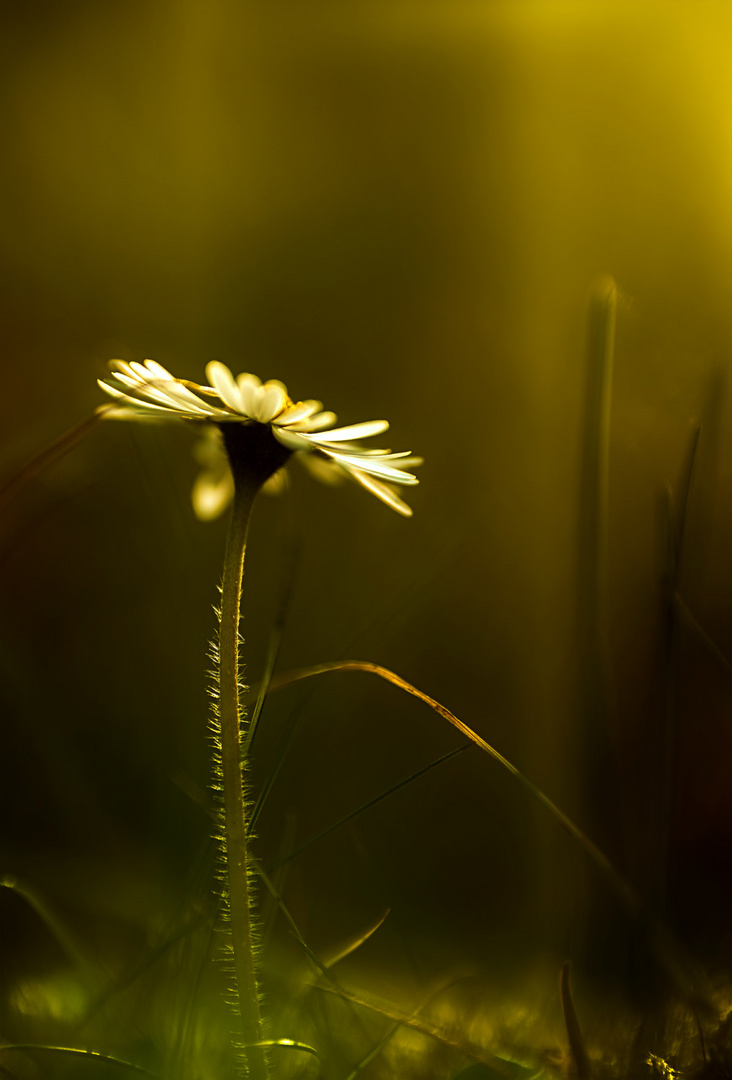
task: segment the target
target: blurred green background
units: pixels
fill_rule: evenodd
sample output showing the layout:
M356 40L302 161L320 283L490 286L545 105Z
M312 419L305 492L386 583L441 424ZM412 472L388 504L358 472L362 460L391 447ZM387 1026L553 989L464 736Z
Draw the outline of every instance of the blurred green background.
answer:
M284 380L294 398L318 397L345 422L389 418L394 447L426 457L407 522L356 488L321 488L294 464L289 494L259 504L249 555L245 626L249 678L258 678L282 589L292 583L280 669L348 656L382 662L448 706L523 769L637 877L652 847L639 811L662 697L659 498L680 477L692 419L704 416L685 552L687 602L719 647L732 654L730 406L726 382L732 336L732 6L725 0L478 0L471 2L242 3L229 0L2 5L1 303L3 372L0 419L4 479L103 401L95 382L111 357L158 360L179 376L201 381L208 360ZM3 869L35 883L96 941L137 941L195 891L193 871L210 826L195 796L208 780L205 677L226 523L196 522L188 498L195 471L189 428L108 423L26 488L3 513L1 591ZM367 955L427 974L466 957L482 971L521 978L540 958L584 960L593 872L568 838L491 762L469 750L293 863L285 893L314 948L324 948L393 909ZM265 778L292 710L300 709L299 732L260 823L259 853L272 860L289 837L299 842L460 742L458 736L421 705L362 675L340 675L271 697L263 717L252 781ZM577 673L577 532L588 300L594 280L610 272L621 288L610 449L609 584L619 802L587 799ZM729 963L732 819L730 681L696 638L684 635L676 670L681 744L668 897L670 918L704 958ZM42 932L17 897L0 896L15 971L42 963Z

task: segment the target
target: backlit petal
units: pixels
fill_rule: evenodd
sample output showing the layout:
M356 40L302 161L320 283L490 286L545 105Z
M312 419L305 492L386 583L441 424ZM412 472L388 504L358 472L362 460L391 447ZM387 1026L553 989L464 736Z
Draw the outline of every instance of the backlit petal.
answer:
M309 451L313 448L306 435L291 431L289 428L283 428L273 424L272 432L276 439L283 445L290 449L300 451Z
M234 411L241 414L243 410L242 396L239 388L229 368L219 361L213 361L206 365L206 377L214 386L222 401Z
M192 493L192 501L194 511L199 520L208 521L220 516L232 500L234 493L234 482L231 472L227 469L223 474L204 472L195 481Z
M386 481L399 484L414 485L419 482L417 477L388 465L382 464L378 458L342 454L322 446L322 451L332 457L341 464L350 468L355 468Z
M317 414L309 418L294 425L295 429L308 432L312 432L327 428L336 422L337 418L336 414L330 411L326 411Z
M382 420L361 423L331 430L325 433L318 441L321 442L333 443L353 439L359 439L369 437L385 431L389 428L389 422Z
M144 363L145 366L151 374L154 379L161 379L174 380L174 377L161 365L155 361L147 358Z
M260 423L268 423L278 416L286 404L287 398L286 391L283 389L282 384L271 382L264 385L262 389L262 395L258 406L256 418Z
M132 397L126 394L111 384L101 380L97 380L100 387L108 394L118 400L124 402L133 410L145 410L159 414L184 415L183 410L172 408L168 406L154 404L146 401L141 401L137 398Z
M253 419L255 419L261 395L261 383L257 376L247 373L242 373L237 378L237 383L241 396L242 406L244 414Z
M277 425L288 425L302 422L313 414L322 409L322 403L315 400L309 400L291 405L284 410L277 419Z
M413 512L411 508L388 487L379 481L374 479L357 469L349 469L349 474L362 486L373 494L387 505L402 515L408 517L412 516Z

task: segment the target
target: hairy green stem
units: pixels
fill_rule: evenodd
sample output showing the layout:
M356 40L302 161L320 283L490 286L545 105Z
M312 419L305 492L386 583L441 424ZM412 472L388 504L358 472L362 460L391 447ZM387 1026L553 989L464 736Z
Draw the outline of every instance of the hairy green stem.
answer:
M239 699L239 623L244 561L249 520L257 488L256 484L237 483L233 511L226 544L221 601L219 648L219 709L226 873L236 998L240 1020L240 1034L245 1050L249 1080L267 1080L269 1073L262 1037L259 992L256 970L251 887L242 755L242 712Z

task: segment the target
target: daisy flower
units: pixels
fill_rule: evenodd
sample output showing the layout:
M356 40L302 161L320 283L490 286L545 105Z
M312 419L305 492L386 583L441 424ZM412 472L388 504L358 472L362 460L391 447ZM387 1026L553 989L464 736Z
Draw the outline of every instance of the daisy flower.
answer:
M157 362L147 359L144 364L115 360L110 362L114 380L98 380L101 388L114 399L114 405L105 407L105 417L125 419L181 419L216 425L222 433L231 467L248 465L258 469L258 483L270 487L281 483L281 466L294 453L320 478L330 482L348 476L402 515L411 517L412 509L397 495L395 487L417 485L418 478L408 471L423 461L408 451L398 453L363 447L361 440L386 432L390 424L383 420L369 421L338 428L333 426L338 418L317 400L292 401L283 383L275 379L263 383L254 375L245 372L235 378L229 368L216 361L207 364L206 375L212 385L206 386L176 378ZM194 486L194 508L200 518L210 519L221 513L233 496L233 478L209 438L198 445L196 453L205 470Z

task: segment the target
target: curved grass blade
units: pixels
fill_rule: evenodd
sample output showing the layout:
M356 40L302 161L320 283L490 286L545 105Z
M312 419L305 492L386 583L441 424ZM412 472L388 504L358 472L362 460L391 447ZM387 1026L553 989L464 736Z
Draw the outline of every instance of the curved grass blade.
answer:
M423 573L406 589L402 590L401 594L389 592L387 604L380 603L356 628L344 645L342 656L348 654L360 638L367 634L376 626L387 622L391 625L404 616L426 583L431 580L437 572L433 565ZM257 798L250 817L250 829L254 830L256 823L282 767L292 740L302 720L302 705L291 714L287 727L280 740L275 757L275 762ZM254 685L249 692L257 692L258 700L261 695L261 687ZM442 558L452 558L454 553L451 546L449 553L442 552Z
M270 871L277 869L310 848L341 827L386 799L400 789L456 756L471 748L467 745L463 745L452 750L390 787L331 825L325 828L285 856L279 858L269 867Z
M270 1049L277 1048L301 1051L309 1054L320 1060L321 1056L315 1048L302 1042L286 1038L281 1038L274 1040L264 1040L254 1045L254 1048Z
M417 1012L406 1013L389 1003L369 995L368 996L338 987L315 984L317 989L336 995L347 1001L376 1013L385 1018L396 1021L397 1026L406 1026L432 1038L443 1045L474 1061L487 1066L494 1070L498 1076L507 1080L515 1080L515 1064L492 1054L481 1047L469 1042L461 1042L451 1033L440 1026L420 1018Z
M201 995L204 974L211 956L215 955L215 942L217 919L211 918L209 922L206 946L201 950L200 957L188 995L188 1000L182 1014L179 1029L179 1036L176 1040L172 1057L171 1080L185 1076L188 1070L188 1064L195 1053L195 1045L196 1011Z
M447 708L387 668L369 661L337 661L295 670L275 677L269 689L276 690L314 676L340 671L357 671L376 675L426 704L509 772L537 802L541 804L581 847L607 880L627 913L644 928L657 959L672 979L685 999L706 1004L706 994L702 988L705 983L703 975L668 928L648 912L633 888L615 868L606 855L560 808L509 761Z
M271 879L256 857L252 857L252 866L267 889L286 921L295 939L316 968L332 983L337 986L337 982L327 966L313 951L303 938L293 918Z
M339 962L351 955L375 934L383 924L391 912L388 907L379 918L364 931L360 931L333 949L325 961L326 967L330 970Z
M314 952L303 938L295 921L269 876L256 858L252 857L252 867L258 875L285 919L295 939L315 967L331 985L335 992L341 991L340 984L329 968ZM363 1028L356 1010L354 1009L354 1020L363 1032Z
M375 675L422 701L446 720L473 743L499 763L531 794L533 798L546 808L558 822L586 851L611 882L615 890L627 906L636 911L640 904L630 886L615 869L608 859L565 813L509 761L448 709L389 669L368 661L335 661L293 671L274 677L269 688L273 691L314 676L340 671L357 671Z
M267 894L260 899L260 948L264 954L272 936L277 918L278 910L272 896ZM293 848L295 841L297 825L296 815L292 812L288 812L285 816L283 830L278 849L281 855ZM271 871L271 878L274 888L282 896L288 873L287 863Z
M157 1075L142 1067L135 1064L97 1051L40 1044L24 1043L6 1044L0 1047L1 1052L12 1051L18 1051L31 1053L40 1052L63 1055L100 1062L158 1080Z
M260 791L249 816L247 836L251 837L254 833L258 819L263 809L269 794L283 766L289 746L302 718L302 706L293 711L290 716L288 724L280 740L277 750L274 764ZM271 680L268 688L272 686Z
M396 1023L367 1053L347 1076L345 1080L355 1080L360 1074L378 1055L381 1051L396 1034L402 1025L400 1023ZM442 993L467 976L459 975L444 982L434 990L430 991L415 1009L413 1015L417 1016L422 1012Z
M77 937L64 923L49 904L35 888L24 882L19 881L15 875L8 874L0 877L0 888L8 888L24 899L44 924L72 963L85 979L89 989L98 988L100 981L100 970Z
M160 959L165 957L169 950L194 933L207 922L213 927L215 920L205 914L196 915L151 951L146 957L118 979L115 984L101 994L92 1005L81 1022L74 1029L75 1035L81 1032L99 1012L118 996L124 992L140 978Z

